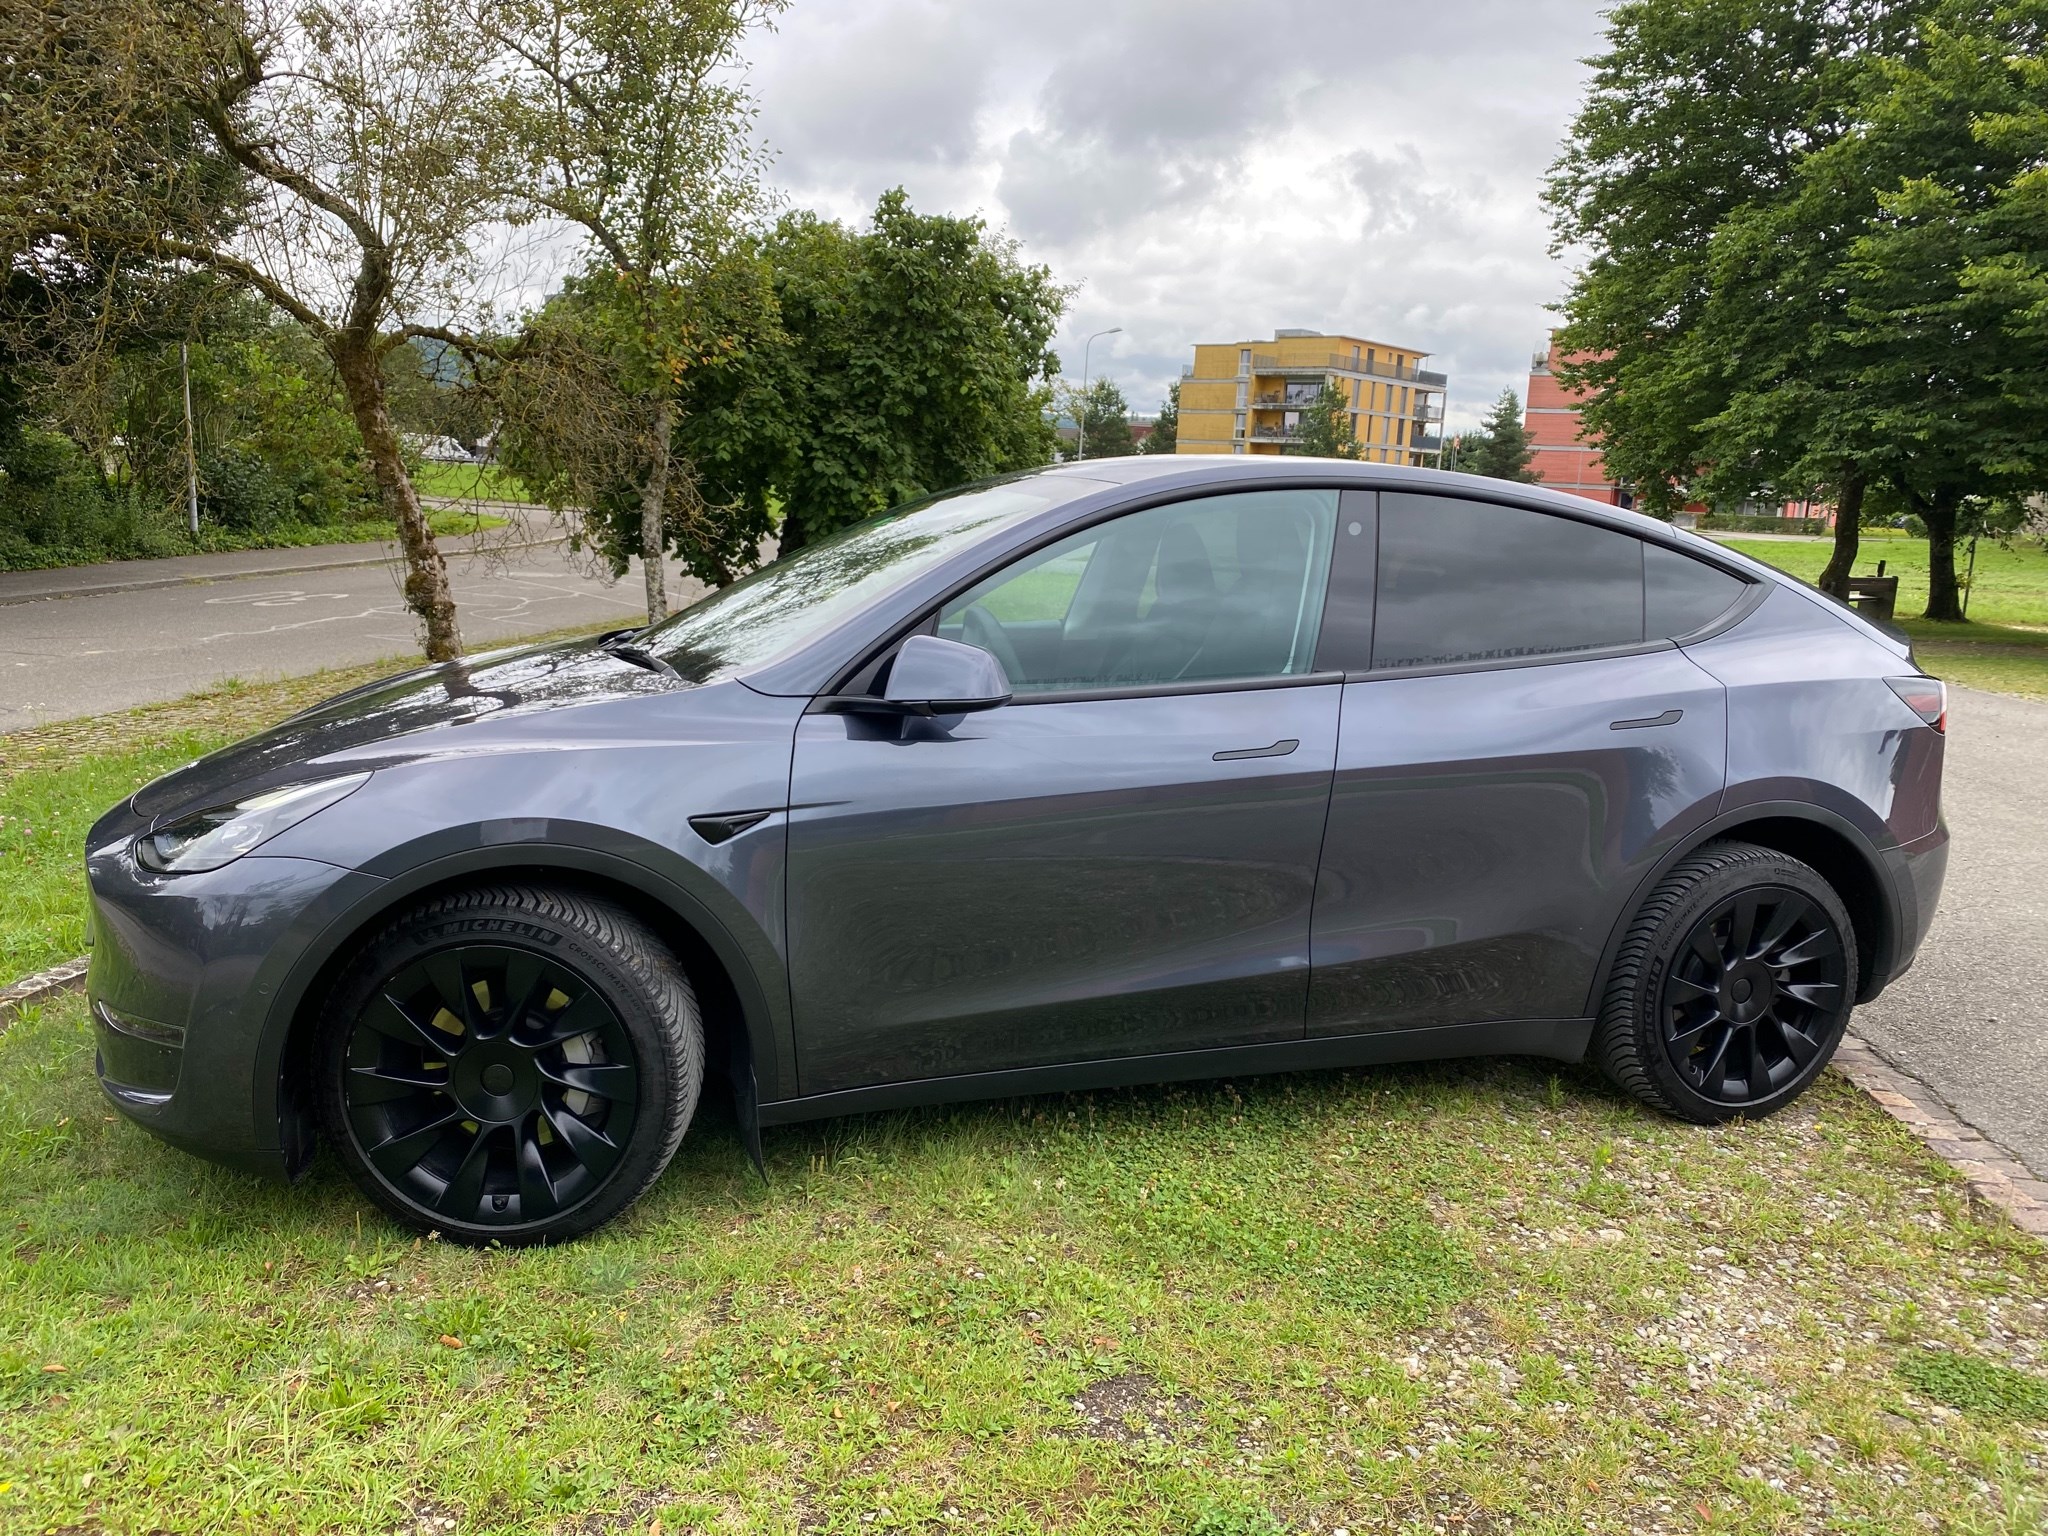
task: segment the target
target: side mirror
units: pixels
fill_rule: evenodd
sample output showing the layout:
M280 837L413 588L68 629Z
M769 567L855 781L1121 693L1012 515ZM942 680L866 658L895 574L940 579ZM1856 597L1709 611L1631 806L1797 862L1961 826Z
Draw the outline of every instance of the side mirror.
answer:
M1006 704L1012 696L1011 684L999 661L990 653L978 647L933 636L913 635L904 641L895 658L882 702L894 712L922 715L951 715L986 710Z

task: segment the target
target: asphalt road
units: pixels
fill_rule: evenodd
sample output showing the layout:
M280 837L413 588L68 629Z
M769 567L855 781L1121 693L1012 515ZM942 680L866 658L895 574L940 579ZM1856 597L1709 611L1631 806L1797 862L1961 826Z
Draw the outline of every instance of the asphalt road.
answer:
M349 546L95 567L91 572L11 573L0 587L0 732L172 698L233 677L251 681L388 658L398 667L418 655L415 627L400 598L398 564L375 549ZM462 553L463 541L445 539L444 546L467 648L477 651L557 628L607 620L627 624L644 615L644 591L638 567L614 584L558 543L521 549ZM75 596L56 595L81 584L162 579L166 565L207 579ZM692 599L704 589L671 570L671 596ZM328 561L318 569L277 573L276 565ZM352 553L379 557L376 564L335 564Z
M1882 1053L1932 1085L1965 1120L2018 1155L2037 1176L2048 1177L2048 703L1951 688L1951 726L1944 780L1944 805L1953 840L1946 887L1935 923L1913 969L1873 1004L1856 1012L1854 1028Z

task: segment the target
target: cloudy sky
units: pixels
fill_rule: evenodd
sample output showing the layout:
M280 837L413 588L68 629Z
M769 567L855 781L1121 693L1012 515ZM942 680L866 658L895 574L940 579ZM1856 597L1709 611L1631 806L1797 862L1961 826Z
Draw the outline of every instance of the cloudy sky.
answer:
M1116 325L1124 331L1094 343L1091 371L1115 377L1137 410L1150 413L1199 341L1236 341L1295 325L1423 348L1450 377L1450 424L1471 424L1505 385L1521 388L1567 274L1550 256L1538 191L1600 37L1595 0L1334 0L1318 5L1218 0L798 0L751 52L762 134L778 157L772 178L792 204L857 220L886 188L904 184L920 211L977 212L1023 241L1027 255L1078 287L1057 347L1070 375L1081 373L1081 336Z

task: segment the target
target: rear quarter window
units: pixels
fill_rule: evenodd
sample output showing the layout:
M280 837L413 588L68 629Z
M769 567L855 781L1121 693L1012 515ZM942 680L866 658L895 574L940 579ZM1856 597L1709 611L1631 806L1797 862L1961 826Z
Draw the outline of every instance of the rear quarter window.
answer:
M1742 599L1750 584L1742 579L1681 552L1648 543L1644 547L1645 598L1647 631L1651 638L1679 638L1706 628L1722 617Z

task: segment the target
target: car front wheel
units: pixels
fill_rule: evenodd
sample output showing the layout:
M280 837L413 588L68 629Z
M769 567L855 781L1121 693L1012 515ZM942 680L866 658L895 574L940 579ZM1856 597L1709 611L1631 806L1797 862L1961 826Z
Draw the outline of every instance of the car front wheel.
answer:
M1770 1114L1794 1100L1822 1070L1843 1036L1852 1007L1857 956L1854 928L1835 890L1813 868L1776 850L1732 841L1709 844L1682 860L1656 887L1630 926L1613 968L1594 1039L1594 1055L1612 1081L1652 1107L1702 1124Z
M366 1195L404 1223L468 1243L536 1244L573 1238L611 1219L645 1191L670 1161L694 1113L703 1076L703 1033L693 988L669 949L629 914L597 898L547 887L505 886L436 896L393 920L363 946L338 982L321 1022L316 1061L321 1127Z

